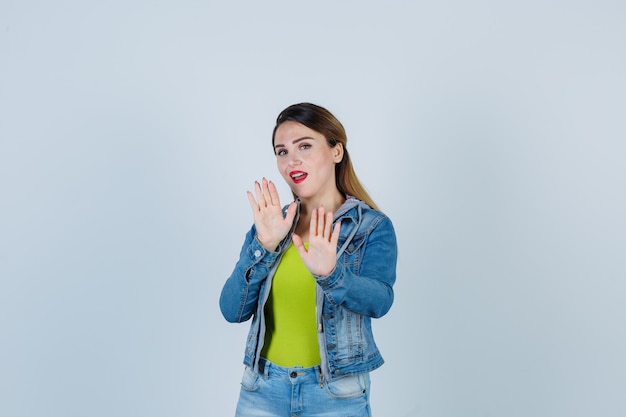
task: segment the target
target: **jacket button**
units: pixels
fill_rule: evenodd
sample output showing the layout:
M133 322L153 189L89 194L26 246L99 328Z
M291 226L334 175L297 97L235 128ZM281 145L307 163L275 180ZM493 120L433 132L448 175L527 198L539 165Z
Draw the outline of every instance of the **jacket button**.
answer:
M254 256L257 258L261 256L261 251L257 249L256 251L255 249Z

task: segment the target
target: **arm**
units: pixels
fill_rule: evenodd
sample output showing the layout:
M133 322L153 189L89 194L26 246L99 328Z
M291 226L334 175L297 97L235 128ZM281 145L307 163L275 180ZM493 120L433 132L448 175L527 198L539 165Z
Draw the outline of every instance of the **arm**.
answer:
M279 253L267 251L259 242L256 237L256 229L254 225L246 235L244 243L240 252L240 257L231 275L227 280L220 295L220 309L225 319L230 322L245 322L255 313L261 287Z
M358 275L348 268L341 262L344 255L341 256L334 269L329 275L323 276L314 275L329 301L356 313L377 318L387 313L393 303L394 295L392 288L396 278L397 246L394 228L389 218L383 216L363 242L364 247Z
M226 320L230 322L242 322L247 320L254 314L263 282L267 277L272 266L276 260L278 253L274 252L291 228L296 214L297 206L296 202L290 203L284 214L281 208L278 193L274 184L264 178L261 183L255 181L255 190L256 196L251 192L247 193L254 219L254 225L247 234L240 253L240 257L233 272L224 285L220 298L220 308Z

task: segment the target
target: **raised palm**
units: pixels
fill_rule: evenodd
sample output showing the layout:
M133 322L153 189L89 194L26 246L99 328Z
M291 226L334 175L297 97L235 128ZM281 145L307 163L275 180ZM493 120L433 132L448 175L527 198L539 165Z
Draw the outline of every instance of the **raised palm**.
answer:
M247 193L252 210L257 233L257 238L260 244L268 251L275 251L279 244L285 237L290 230L296 213L296 203L294 202L289 206L285 217L283 215L282 208L277 190L274 183L263 178L261 183L255 181L255 194L249 191Z
M308 240L308 249L305 247L303 239L297 234L293 234L293 242L299 253L302 260L311 273L320 276L327 276L334 270L336 263L336 251L341 225L338 221L333 228L333 213L329 211L325 213L324 206L313 210L310 221Z

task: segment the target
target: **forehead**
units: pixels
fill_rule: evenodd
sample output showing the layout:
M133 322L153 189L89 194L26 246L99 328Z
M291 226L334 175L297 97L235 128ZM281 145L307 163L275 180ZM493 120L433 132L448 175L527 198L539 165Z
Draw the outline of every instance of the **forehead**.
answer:
M287 144L299 139L305 138L316 139L324 139L324 137L321 133L307 127L300 123L293 121L286 121L279 126L276 130L274 141L274 145Z

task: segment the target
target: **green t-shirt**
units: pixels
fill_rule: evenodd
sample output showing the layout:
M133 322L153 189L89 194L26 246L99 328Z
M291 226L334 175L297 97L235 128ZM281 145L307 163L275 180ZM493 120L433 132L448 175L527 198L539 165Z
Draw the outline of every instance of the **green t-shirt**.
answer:
M315 280L302 261L296 248L292 243L283 255L273 279L269 298L265 306L266 328L265 341L261 356L280 366L287 367L297 366L308 367L318 365L320 361L316 321L316 284Z

